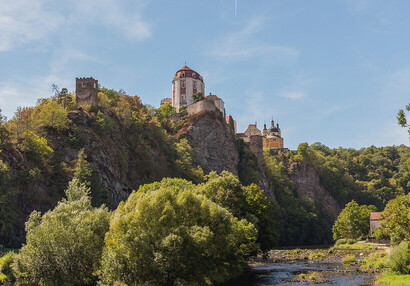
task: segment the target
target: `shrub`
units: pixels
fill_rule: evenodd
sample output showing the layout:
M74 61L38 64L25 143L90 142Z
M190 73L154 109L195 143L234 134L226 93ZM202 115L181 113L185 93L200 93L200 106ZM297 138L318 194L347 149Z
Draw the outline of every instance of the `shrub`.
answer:
M313 274L309 276L309 280L312 280L313 281L317 279L316 277L317 276Z
M145 190L132 193L126 202L119 205L111 221L110 229L106 236L106 246L103 256L102 269L100 273L104 285L166 285L203 285L222 282L241 273L245 264L244 255L254 248L256 233L254 226L245 220L239 220L235 218L225 209L182 186L160 187L153 192L154 185L150 184Z
M24 134L24 139L21 145L21 149L22 151L27 153L31 158L40 161L49 159L53 153L54 152L52 148L48 146L48 142L46 138L41 137L34 133L30 131Z
M68 123L67 110L55 101L51 101L47 103L39 106L40 111L37 117L39 125L45 127L50 127L60 129L67 129Z
M106 136L110 134L114 129L114 122L112 118L108 115L99 111L98 110L96 123L98 130L99 134L102 136Z
M397 246L393 248L389 256L387 261L387 265L389 266L392 271L402 274L410 274L410 252L409 243L403 241Z
M351 256L347 256L343 257L342 261L344 262L342 263L352 263L356 261L355 256L353 255Z
M317 253L313 253L309 255L309 259L321 259L326 257L326 256L325 254Z
M17 254L13 252L8 253L2 257L0 257L0 283L11 282L15 281L17 275L13 268L13 264L16 259Z
M306 279L306 274L303 273L299 275L299 278L303 280Z
M104 240L104 236L109 226L109 211L104 207L98 208L92 208L88 189L75 178L70 183L66 193L67 198L59 202L55 209L46 213L42 217L39 212L34 211L26 224L27 244L22 247L20 254L22 263L32 279L48 285L88 285L96 283L95 271L99 268Z

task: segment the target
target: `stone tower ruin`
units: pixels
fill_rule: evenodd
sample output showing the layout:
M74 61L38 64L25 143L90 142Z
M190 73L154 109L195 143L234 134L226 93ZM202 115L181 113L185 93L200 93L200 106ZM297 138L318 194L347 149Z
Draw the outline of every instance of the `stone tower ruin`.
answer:
M98 105L98 80L96 80L91 77L89 78L76 78L76 103L77 107L83 106L86 105L91 105L93 106Z

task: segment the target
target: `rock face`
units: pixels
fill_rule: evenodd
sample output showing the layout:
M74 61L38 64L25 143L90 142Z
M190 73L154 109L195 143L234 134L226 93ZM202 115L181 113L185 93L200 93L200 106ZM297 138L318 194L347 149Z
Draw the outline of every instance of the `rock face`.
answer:
M267 178L265 172L264 162L263 147L263 141L262 136L258 135L255 135L250 137L250 148L251 150L255 155L257 159L258 163L258 168L259 178L258 187L265 191L266 196L272 199L272 200L276 201L276 200L273 188L270 186Z
M231 172L236 175L238 175L238 171L237 167L239 162L239 155L234 142L234 135L232 131L226 123L221 117L219 112L204 111L196 114L189 117L189 126L182 136L186 138L189 144L193 147L194 157L194 164L201 167L206 174L212 171L221 172L225 170Z
M308 197L315 201L321 201L323 208L329 212L336 218L341 211L341 207L339 206L337 202L323 186L320 182L320 178L318 174L315 169L311 166L305 163L301 163L299 164L295 162L290 167L293 172L291 179L295 184L298 193L300 198L304 197Z

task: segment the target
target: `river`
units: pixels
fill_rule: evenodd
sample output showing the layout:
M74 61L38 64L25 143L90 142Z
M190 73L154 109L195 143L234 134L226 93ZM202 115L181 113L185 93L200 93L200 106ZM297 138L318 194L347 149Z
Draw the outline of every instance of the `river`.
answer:
M360 285L373 285L374 279L374 274L368 273L363 273L359 271L359 266L346 265L342 264L340 257L332 260L307 259L297 260L280 259L258 260L251 263L251 269L248 274L226 285L227 286L256 286L279 285L333 285L355 286ZM313 275L312 280L308 278ZM302 275L303 279L300 278Z

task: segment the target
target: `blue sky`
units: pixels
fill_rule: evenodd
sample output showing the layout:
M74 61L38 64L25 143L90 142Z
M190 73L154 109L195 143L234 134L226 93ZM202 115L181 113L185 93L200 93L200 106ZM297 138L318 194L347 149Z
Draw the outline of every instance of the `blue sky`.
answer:
M105 87L125 90L129 95L139 95L144 103L158 106L161 98L171 97L171 83L174 73L186 63L204 77L206 93L212 92L223 98L227 112L237 121L239 131L243 132L249 123L258 122L258 128L270 122L272 116L279 121L286 146L294 150L302 142L321 142L330 147L348 147L359 148L373 145L380 146L409 144L407 130L396 125L396 115L410 100L410 1L373 1L359 0L311 1L238 0L235 16L235 0L184 1L156 1L74 0L58 1L36 0L0 0L0 107L10 119L17 107L34 105L38 98L50 96L52 83L73 91L76 77L94 76Z

